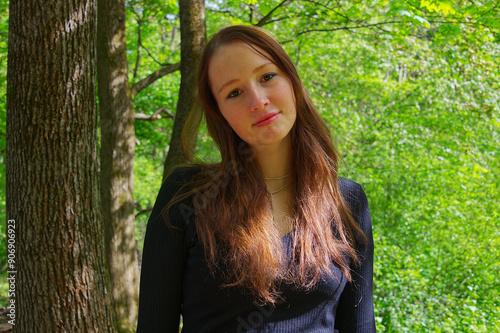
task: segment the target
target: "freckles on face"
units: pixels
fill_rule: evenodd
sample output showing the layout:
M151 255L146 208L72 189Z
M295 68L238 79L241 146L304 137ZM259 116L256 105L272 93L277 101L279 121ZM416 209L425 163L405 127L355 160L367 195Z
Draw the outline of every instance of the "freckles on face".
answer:
M211 90L222 115L240 138L252 147L264 146L279 143L287 137L296 119L295 97L290 80L270 59L269 55L264 51L254 46L252 47L240 41L221 46L209 60L208 74Z

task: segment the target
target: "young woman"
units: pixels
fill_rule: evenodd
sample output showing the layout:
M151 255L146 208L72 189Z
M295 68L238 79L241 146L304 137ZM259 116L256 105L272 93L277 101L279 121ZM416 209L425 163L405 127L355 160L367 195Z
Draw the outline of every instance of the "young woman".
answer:
M220 150L221 162L212 165L200 164L175 169L163 184L147 227L142 263L138 332L177 332L182 314L184 333L221 332L375 332L372 291L373 269L373 247L371 223L367 199L360 185L337 176L338 156L327 127L313 106L290 59L278 43L261 29L243 26L232 26L220 30L208 44L201 61L198 78L199 99L209 132ZM192 116L186 128L197 128L191 125L196 117Z

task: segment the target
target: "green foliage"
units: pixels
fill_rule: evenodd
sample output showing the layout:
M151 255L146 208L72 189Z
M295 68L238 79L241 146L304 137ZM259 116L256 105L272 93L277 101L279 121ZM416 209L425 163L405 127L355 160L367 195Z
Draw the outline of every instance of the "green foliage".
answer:
M129 77L131 84L138 82L167 63L175 63L180 61L180 37L177 1L159 1L151 0L141 1L133 0L126 3L127 18L127 55L130 66ZM147 220L155 200L157 192L161 185L164 160L168 151L169 139L171 135L174 121L162 114L162 119L155 121L135 121L136 147L134 166L134 198L136 205L136 238L139 251L142 253L143 241ZM150 115L163 108L174 114L176 109L180 79L180 72L175 72L155 82L139 93L134 100L134 112Z
M152 155L137 153L134 162L134 176L135 182L134 195L136 199L136 214L153 207L157 194L162 182L163 164L164 154ZM149 216L149 212L138 215L136 219L136 239L138 248L142 250L145 232L145 227Z

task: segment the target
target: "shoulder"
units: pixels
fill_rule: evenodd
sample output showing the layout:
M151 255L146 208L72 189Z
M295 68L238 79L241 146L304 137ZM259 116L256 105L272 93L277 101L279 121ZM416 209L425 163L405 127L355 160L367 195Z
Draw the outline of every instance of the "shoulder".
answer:
M182 185L195 179L196 175L202 170L202 167L195 165L186 165L184 166L180 166L173 169L164 181L163 185L167 184L170 185L178 185L176 186Z
M188 192L192 189L192 184L196 179L201 169L197 166L181 166L174 168L163 182L158 195L157 202L163 207L167 205L171 200L176 198Z
M338 179L339 188L344 191L356 191L360 189L361 189L361 185L349 179L340 177Z
M366 195L361 185L351 180L344 178L338 177L338 183L339 189L342 195L344 200L353 208L355 208L351 206L357 206L361 204L367 200Z
M361 229L366 233L371 229L371 220L368 201L366 194L361 185L351 180L339 177L338 182L339 189L344 200L349 209L352 216L358 224Z
M171 198L183 193L185 193L192 189L198 177L203 169L202 166L194 165L183 165L174 168L170 173L163 181L160 191L160 195L163 195Z

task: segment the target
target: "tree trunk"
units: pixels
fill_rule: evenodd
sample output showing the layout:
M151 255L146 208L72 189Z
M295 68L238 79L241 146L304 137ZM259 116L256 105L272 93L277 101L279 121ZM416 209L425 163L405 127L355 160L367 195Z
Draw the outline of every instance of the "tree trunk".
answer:
M198 66L206 41L205 14L204 0L180 0L179 5L181 40L181 81L178 101L173 131L170 143L169 151L164 166L164 179L174 166L185 161L185 158L181 146L181 133L189 113L195 105L197 93L196 80ZM190 144L194 145L195 141Z
M42 3L37 0L10 0L7 89L7 196L8 240L9 248L10 320L14 320L13 332L113 332L112 315L109 309L99 194L97 148L97 113L95 101L95 54L96 0L54 0Z
M97 47L98 87L101 130L101 196L105 229L105 244L107 263L111 280L112 298L112 307L116 321L115 326L118 331L129 332L135 331L138 310L139 274L135 236L135 223L133 193L133 167L135 143L133 102L127 75L128 65L126 54L125 0L98 0L98 32Z

